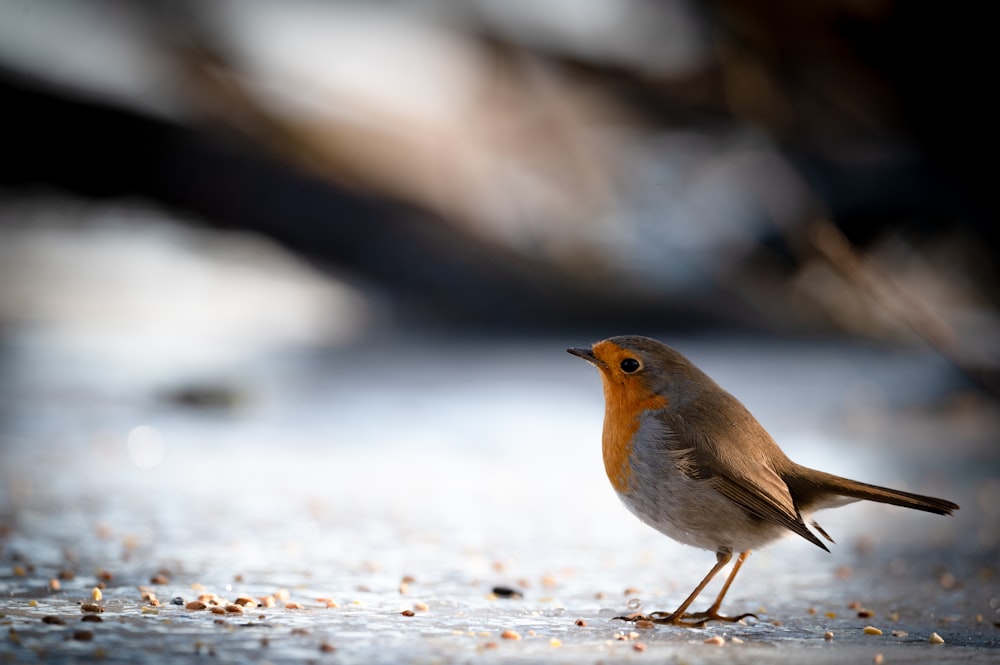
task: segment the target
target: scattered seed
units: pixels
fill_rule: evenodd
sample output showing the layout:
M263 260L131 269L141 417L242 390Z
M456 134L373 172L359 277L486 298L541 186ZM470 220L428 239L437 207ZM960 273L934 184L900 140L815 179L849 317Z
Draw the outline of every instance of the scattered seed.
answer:
M305 609L300 603L293 601L285 603L285 609L294 610Z
M634 651L641 652L645 652L647 649L647 645L642 642L635 642L632 647Z
M884 664L884 655L881 653L877 653L873 658L873 663L876 665L882 665L883 662Z
M93 588L91 593L92 599L96 602L102 601L103 595L101 589L97 587Z
M242 605L234 603L229 603L224 606L224 611L228 613L237 613L241 614L244 613L244 608Z
M724 637L716 635L712 637L705 640L704 643L709 645L722 646L726 643Z
M207 604L200 600L189 601L184 607L189 610L203 610L207 608Z
M219 606L212 606L210 609L211 612L218 615L223 615L227 612L226 611L225 609Z
M81 617L81 622L103 622L103 618L96 614L88 614Z
M493 641L482 643L481 648L488 650L493 650L498 648L498 644Z
M401 613L402 616L410 617L415 616L415 612L413 610L407 609L408 610L403 610Z
M896 629L898 630L892 630L890 634L894 637L908 637L909 633L904 630L900 630Z
M57 591L61 589L61 585L60 581L56 578L51 578L49 581L49 587L51 591Z
M930 636L928 641L932 644L944 644L945 642L943 638L937 633L933 632Z
M30 607L37 607L38 605L38 601L34 599L30 599L32 600L29 600L28 605Z
M158 573L150 578L150 583L156 585L164 585L169 584L169 579L167 575L163 573Z
M810 615L814 615L818 612L817 611L814 607L810 607L807 609L807 613Z
M276 599L283 602L289 600L290 596L290 592L286 589L280 589L273 595Z
M426 603L422 602L416 602L413 606L414 610L423 612L424 611L428 611L429 607Z
M256 607L257 603L254 599L246 596L239 596L234 602L238 605L245 607Z
M628 596L637 596L642 592L638 588L630 587L625 589L623 595Z
M826 631L824 634L824 640L828 641L832 641L834 638L834 633L831 631Z
M12 571L15 576L20 577L24 577L26 574L26 570L24 566L18 565L14 566Z
M863 628L863 633L869 635L881 635L883 634L881 630L873 626L868 625Z
M64 569L59 572L58 576L60 580L67 581L72 581L75 577L75 572L69 569Z
M585 627L587 626L587 622L586 620L581 618L582 619L579 619L575 620L575 625L581 627Z
M260 598L260 606L267 608L272 608L276 606L276 601L274 596L268 595Z
M321 652L327 653L331 653L337 650L333 645L325 642L319 646Z
M848 609L858 610L862 608L862 604L858 600L854 600L847 605Z
M870 610L866 609L862 609L857 612L858 618L870 618L874 616L874 612Z
M730 641L735 644L743 644L744 642L745 641L737 637L732 637L731 636Z
M507 629L502 632L500 636L502 639L513 640L521 640L521 635L515 631L510 629Z
M65 621L61 618L57 616L51 615L47 615L42 618L42 622L47 624L54 625L65 625Z
M109 582L113 580L113 574L109 571L102 569L98 571L98 575L99 579L105 582Z
M95 603L83 603L81 606L81 611L85 612L96 613L103 613L105 608Z
M74 632L72 636L74 640L83 641L91 641L93 638L93 632L86 630L79 630Z
M834 619L838 616L836 612L829 611L824 614L824 616L829 619Z

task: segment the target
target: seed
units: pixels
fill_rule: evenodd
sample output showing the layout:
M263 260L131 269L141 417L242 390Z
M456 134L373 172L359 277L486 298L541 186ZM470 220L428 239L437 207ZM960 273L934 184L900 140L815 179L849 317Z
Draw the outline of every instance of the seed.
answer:
M97 587L92 589L91 596L94 601L101 601L103 596L101 589Z
M54 625L65 625L65 621L61 618L57 616L52 615L48 615L42 618L43 623Z
M163 573L158 573L150 578L150 583L156 585L164 585L169 584L169 579L167 575Z
M873 661L874 665L882 665L883 662L884 664L884 655L880 653L879 653L874 656Z
M834 638L834 633L831 631L826 631L824 634L824 640L828 641L832 641Z
M72 581L75 577L75 572L68 569L64 569L59 572L58 577L65 581Z
M218 615L224 615L227 611L221 607L217 606L214 606L210 608L211 612Z
M523 598L523 593L516 589L505 586L496 586L492 588L492 593L499 598L514 598L516 599Z
M81 606L81 610L84 612L96 613L100 613L104 612L104 608L96 603L83 603Z
M272 608L276 606L276 601L274 596L269 595L264 597L260 598L260 606L267 608Z
M103 622L103 619L99 615L95 614L88 614L81 617L81 622Z
M277 600L283 601L287 601L290 597L290 592L286 589L279 589L274 595Z
M413 608L414 610L419 611L428 611L429 607L426 603L422 602L415 602Z
M744 642L745 641L737 637L732 637L731 636L730 641L735 644L743 644Z
M575 621L575 625L580 627L584 627L588 626L586 620L581 618L582 619L578 619Z
M554 638L550 638L549 643L551 647L559 647L563 644L562 643L558 638L552 637Z
M98 571L98 576L101 580L105 582L109 582L113 580L113 574L109 571L102 569Z
M413 610L407 609L408 610L404 610L400 613L404 616L409 617L415 616L415 612Z
M93 632L86 630L79 630L74 632L72 636L74 640L83 641L89 641L93 639Z
M239 596L235 601L236 604L246 607L247 606L256 607L257 602L251 598L246 596Z
M56 578L51 578L49 581L49 586L50 590L55 591L60 590L61 586L60 581Z
M333 645L324 642L320 646L320 651L326 653L332 653L337 649Z
M881 635L883 634L881 630L875 627L869 625L863 628L863 633L869 635Z
M26 570L24 566L17 565L13 567L13 574L18 577L24 577L26 574Z
M721 636L716 635L712 637L705 640L704 643L710 645L721 646L725 644L725 639Z
M640 594L642 592L638 588L630 587L625 589L623 595L628 596L635 596Z
M858 618L870 618L875 614L871 610L863 609L857 612Z
M304 608L300 603L293 601L285 603L285 609L293 610L304 609Z
M244 613L244 608L242 605L234 603L230 603L225 606L224 611L230 613Z
M203 610L207 608L206 603L200 600L189 601L184 607L189 610Z
M647 649L647 645L642 642L635 642L633 645L633 650L639 652L645 652Z
M928 641L932 644L944 644L945 642L943 638L937 633L933 632L930 636Z
M28 603L29 607L37 607L38 605L38 601L34 599L30 599Z
M510 629L507 629L502 632L500 636L502 639L513 640L521 640L521 635L515 631Z

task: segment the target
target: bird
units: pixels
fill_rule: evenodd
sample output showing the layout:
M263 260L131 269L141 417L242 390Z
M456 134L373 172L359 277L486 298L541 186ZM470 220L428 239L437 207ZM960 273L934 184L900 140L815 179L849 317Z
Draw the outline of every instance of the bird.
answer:
M862 499L946 515L960 508L950 501L851 480L794 463L744 405L674 348L647 336L627 335L608 338L587 348L570 348L566 351L596 366L602 380L605 403L602 439L603 462L609 481L626 508L643 522L678 542L715 552L717 562L687 598L673 612L634 613L617 619L700 628L710 621L736 622L756 615L749 613L727 616L719 613L724 598L750 552L792 533L829 552L824 540L835 542L810 516L817 510L841 506ZM705 612L687 612L706 586L732 559L735 552L738 557L712 605Z

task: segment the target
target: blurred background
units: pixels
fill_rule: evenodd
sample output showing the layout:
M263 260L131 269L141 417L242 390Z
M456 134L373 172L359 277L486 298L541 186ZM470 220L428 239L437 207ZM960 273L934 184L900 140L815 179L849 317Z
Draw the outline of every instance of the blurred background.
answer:
M337 550L358 569L394 540L372 529L370 518L443 532L460 522L463 542L525 554L541 529L573 552L581 514L621 514L599 470L600 388L595 373L562 352L619 333L652 334L675 344L751 406L794 458L873 481L944 494L962 503L964 513L935 537L992 557L1000 547L997 390L1000 347L995 102L987 7L882 0L766 3L626 0L318 1L127 2L112 0L11 0L0 4L0 517L3 552L63 566L64 544L101 525L99 542L146 548L194 570L210 569L211 553L192 561L175 546L195 547L189 522L226 516L234 529L267 526L294 539L354 524L379 547ZM243 569L275 560L241 549ZM209 498L220 512L204 515L195 507Z

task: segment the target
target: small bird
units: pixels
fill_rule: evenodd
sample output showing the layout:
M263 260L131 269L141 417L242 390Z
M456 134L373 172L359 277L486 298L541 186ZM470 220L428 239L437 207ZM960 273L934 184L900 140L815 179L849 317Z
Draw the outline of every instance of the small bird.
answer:
M723 616L718 613L723 599L750 552L792 532L829 552L818 534L832 543L832 538L813 520L811 531L806 522L812 512L864 499L940 514L950 514L960 506L950 501L863 483L802 466L790 460L744 405L673 348L645 336L618 336L596 343L590 348L569 348L568 352L595 365L601 374L605 400L602 446L605 470L615 491L628 509L642 521L679 542L716 552L716 564L675 611L628 615L619 619L698 627L710 621L738 621L752 615ZM690 606L715 575L731 561L734 551L739 556L716 599L706 612L687 613Z

